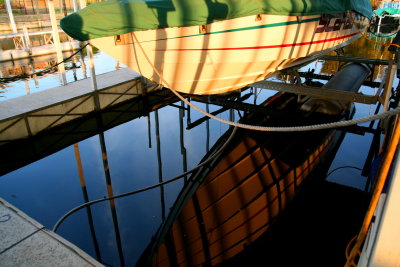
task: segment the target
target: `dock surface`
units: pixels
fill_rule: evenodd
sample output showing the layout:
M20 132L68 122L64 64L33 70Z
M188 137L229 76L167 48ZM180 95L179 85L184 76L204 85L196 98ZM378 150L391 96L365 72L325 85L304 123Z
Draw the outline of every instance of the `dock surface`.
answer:
M86 79L69 83L65 86L61 86L17 98L4 101L0 101L0 142L18 139L33 136L40 132L84 116L91 112L101 110L134 98L140 96L145 92L149 92L155 89L158 85L144 85L140 75L126 68L95 76L96 77L98 88L95 92L92 88L90 79Z
M49 230L0 197L0 240L3 240L0 244L0 265L4 267L9 266L100 266L104 266L89 255L74 245L55 233Z

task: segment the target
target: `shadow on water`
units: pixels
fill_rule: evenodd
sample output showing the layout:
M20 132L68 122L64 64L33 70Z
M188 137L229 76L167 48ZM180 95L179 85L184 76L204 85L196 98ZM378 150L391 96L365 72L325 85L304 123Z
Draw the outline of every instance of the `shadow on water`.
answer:
M62 126L42 133L30 138L18 140L1 144L0 169L0 175L4 175L17 169L54 153L78 142L98 134L121 124L143 116L147 116L150 112L176 101L176 98L167 90L156 92L147 96L146 98L140 97L131 102L116 106L115 108L108 109L103 112L99 113L90 114L81 120L77 120Z
M161 225L155 236L138 262L137 266L175 266L179 265L196 266L200 265L213 266L220 264L242 266L252 259L245 256L248 247L253 247L252 243L269 233L268 229L278 221L297 193L302 190L304 184L325 176L331 162L344 137L345 132L334 130L294 133L271 133L243 130L238 130L224 152L205 167L192 174L187 183L180 193L166 220ZM266 123L273 126L316 124L326 121L333 121L353 115L345 112L339 115L332 116L315 113L304 113L298 109L296 96L288 94L277 94L263 104L269 109L281 112L285 116L267 116L257 113L249 113L240 121L250 125ZM232 133L232 128L221 137L202 160L206 160L221 147ZM259 254L258 259L265 262L270 258L276 260L278 256L265 251ZM351 231L341 239L347 241L355 233ZM335 256L343 251L337 250L331 254ZM305 253L304 257L310 260L310 253ZM287 256L282 252L281 257Z
M308 239L306 227L315 225L304 219L302 212L296 217L285 216L286 210L301 204L288 205L297 193L302 194L305 179L323 177L344 136L343 132L333 130L296 134L263 133L239 130L235 135L227 150L209 165L192 175L169 211L164 201L164 187L140 201L122 204L122 200L108 202L109 207L99 209L94 207L86 209L87 226L91 239L87 251L106 264L112 259L114 265L133 265L142 253L138 266L149 261L160 263L164 260L173 263L239 266L251 263L266 262L270 258L283 257L289 261L298 259L285 253L289 242L282 236L301 233L298 248L305 248L303 240ZM183 105L175 105L176 98L165 92L161 91L118 106L98 114L92 114L88 118L31 138L1 145L0 174L4 180L9 173L33 162L73 145L75 163L78 169L80 188L84 203L94 198L87 186L96 175L84 173L81 147L78 142L98 135L101 157L101 166L93 165L91 169L100 169L101 175L105 177L105 191L97 197L114 196L113 190L124 191L139 177L133 177L124 169L136 164L133 158L123 157L125 165L114 171L109 153L113 151L113 141L131 145L128 141L138 138L140 129L135 129L129 140L116 140L114 135L105 136L105 131L129 121L152 114L156 117L157 165L153 165L157 171L156 178L146 182L163 182L163 172L168 172L161 163L162 154L159 116L166 114L161 108L169 104L179 109L180 137L181 153L185 154L183 126L184 113L189 117L189 110ZM295 96L278 94L263 103L271 112L248 112L241 121L251 124L269 123L278 126L302 124L306 121L311 124L339 119L298 112ZM211 150L206 152L203 161L207 159L225 143L232 130L230 129L217 140ZM168 23L168 13L157 9L157 1L150 1L158 13L159 23ZM75 233L76 226L84 223L66 224L64 234L81 235ZM315 251L299 252L293 255L310 258ZM192 136L191 148L199 144L200 139ZM151 176L151 170L139 165L133 168L149 171L145 175ZM282 232L276 231L278 219L284 226ZM175 127L167 121L166 134ZM326 207L318 207L310 216L317 214ZM311 197L304 202L306 206L315 200ZM332 189L326 197L337 197ZM326 231L325 225L319 225L318 231ZM284 119L272 111L284 113ZM112 221L105 227L100 225L105 221ZM163 60L159 58L155 62L160 65ZM331 253L325 259L337 256ZM207 6L212 7L212 3L206 0ZM60 212L64 211L63 207L56 207ZM180 187L174 185L174 190L179 191ZM204 46L210 41L205 37ZM187 168L184 157L183 169ZM343 113L340 118L351 115ZM175 161L171 168L177 169ZM111 184L112 171L115 176ZM143 254L144 246L150 242ZM319 189L311 187L314 193ZM173 156L163 156L164 160ZM344 206L349 203L342 200ZM316 248L321 243L315 242ZM144 154L136 157L144 158ZM297 251L295 246L291 251Z
M238 130L228 148L208 166L191 175L173 206L168 210L160 197L160 191L152 193L151 205L159 205L156 212L161 214L159 222L151 222L152 227L143 225L139 228L141 233L149 235L156 233L155 225L162 224L152 243L144 253L138 265L149 259L149 249L160 256L164 255L161 250L166 243L169 259L173 262L181 262L183 257L189 265L204 263L211 265L221 264L236 255L241 255L257 239L280 217L288 203L301 188L302 181L316 171L320 165L329 165L330 159L327 155L333 156L343 133L336 131L327 131L299 134L288 134L266 133ZM160 91L126 103L98 114L93 114L84 119L28 139L1 145L1 152L0 168L3 181L12 171L44 158L72 145L83 203L93 199L93 173L83 167L87 157L82 140L98 138L102 160L98 167L99 174L105 178L105 195L111 196L115 187L121 192L118 172L125 169L109 163L109 150L113 151L113 146L107 143L107 136L103 132L132 120L158 112L164 115L163 107L170 105L179 109L179 121L187 110L176 104L177 99L167 91ZM79 214L85 223L79 227L87 227L86 241L79 244L100 261L114 265L130 265L135 262L150 239L139 237L128 241L126 232L127 216L126 204L121 200L108 202L108 211L106 206L85 208L87 212ZM296 96L278 94L265 102L265 106L256 108L251 112L246 112L242 121L251 124L262 124L267 123L278 126L300 124L304 123L305 117L297 111ZM215 143L209 152L205 152L204 161L224 144L231 132L229 129ZM71 227L67 221L59 234L76 236L76 224L70 231L66 232ZM326 116L307 116L307 123L326 122ZM161 166L161 155L159 146L156 152L158 160L154 167ZM102 227L103 215L108 218L107 228ZM138 224L138 218L132 217L133 225L129 224L129 229ZM128 207L138 209L142 207L131 203ZM129 183L130 178L124 174L124 183ZM239 94L232 99L247 99ZM156 139L163 137L156 130ZM179 193L180 187L174 184L175 190ZM158 251L158 246L152 247L156 242L161 247ZM170 228L174 229L173 233L168 232ZM115 243L110 248L109 242ZM203 249L198 251L194 247Z

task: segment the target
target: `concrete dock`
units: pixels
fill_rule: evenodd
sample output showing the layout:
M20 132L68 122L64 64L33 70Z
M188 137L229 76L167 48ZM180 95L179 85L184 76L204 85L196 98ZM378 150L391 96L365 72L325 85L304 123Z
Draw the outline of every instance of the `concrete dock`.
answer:
M94 91L91 85L91 78L69 83L65 86L61 86L9 100L0 102L0 142L5 142L35 135L40 132L84 116L91 112L101 110L136 97L155 89L158 85L153 85L145 84L141 76L127 68L118 70L96 76L98 89Z
M4 267L9 266L100 266L104 266L89 255L74 245L55 233L49 230L0 197L0 240L3 240L0 244L0 265Z

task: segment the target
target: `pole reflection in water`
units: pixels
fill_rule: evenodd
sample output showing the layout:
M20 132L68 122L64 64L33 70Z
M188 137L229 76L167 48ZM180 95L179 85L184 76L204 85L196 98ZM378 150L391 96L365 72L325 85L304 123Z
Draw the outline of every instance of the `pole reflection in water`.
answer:
M206 138L207 136L206 141L206 151L209 152L210 146L210 130L209 121L207 118L206 123ZM209 113L209 105L210 104L206 103L206 112Z
M196 266L200 265L213 266L232 258L265 233L297 193L300 184L320 167L331 160L331 153L336 151L343 137L343 132L334 130L294 133L269 133L239 130L222 155L192 175L178 197L166 220L162 223L155 237L138 263L139 266L150 264L150 266ZM346 112L334 115L329 115L316 112L303 112L297 108L297 97L293 95L278 94L264 103L266 110L280 111L282 115L267 116L261 113L248 113L243 122L251 125L266 123L281 126L286 124L295 125L302 125L307 122L313 124L344 118ZM224 144L231 132L227 131L202 160L206 160ZM231 111L228 111L229 118L234 119Z
M158 110L155 110L155 121L156 133L157 149L157 153L158 171L159 183L163 182L162 167L161 145L159 126L159 121ZM165 202L164 191L164 187L162 184L160 187L160 194L161 208L162 208L161 215L163 221L165 218Z
M180 134L180 145L182 157L183 165L183 172L187 172L187 152L185 147L184 138L184 132L183 119L185 115L185 106L183 101L181 101L181 107L179 110L179 124ZM187 176L185 176L184 178L185 184L187 181Z
M87 190L86 185L83 168L78 143L77 143L75 144L74 145L74 149L75 155L78 171L80 182L82 190L83 198L85 203L89 202L89 199ZM93 218L91 208L89 205L87 208L86 206L86 212L88 220L90 231L97 260L102 261L101 255L94 227Z
M199 262L209 263L222 262L251 239L255 239L269 224L298 189L303 178L318 165L326 150L334 140L319 143L321 149L313 154L300 134L281 139L265 138L261 133L238 135L229 151L209 167L189 177L200 184L203 179L209 179L192 200L189 195L197 189L190 181L177 200L183 205L189 202L193 204L191 209L182 208L183 214L190 215L192 225L188 225L183 215L176 220L180 211L176 206L170 209L183 183L172 183L167 186L116 201L109 201L112 218L105 219L110 212L101 205L86 209L86 213L78 214L69 218L60 233L99 259L118 265L134 265L142 253L145 260L151 258L148 253L143 253L147 243L154 254L162 255L151 240L154 234L160 248L167 244L173 244L164 250L172 262L179 262L183 259L192 264ZM221 137L228 127L211 120L201 127L191 126L191 115L198 116L182 103L183 110L165 106L153 115L157 116L155 124L151 125L148 111L178 101L158 96L157 104L141 109L145 104L130 104L133 108L119 107L105 114L103 120L122 116L110 124L95 122L73 125L49 135L26 140L21 147L29 147L29 151L13 146L6 151L2 150L0 164L0 196L26 212L50 229L60 216L81 202L82 194L85 201L105 197L104 180L90 178L106 175L107 196L142 188L170 178L169 172L181 173L179 165L181 160L184 171L197 165L204 154L204 160L222 144L229 132ZM212 111L217 108L221 117L235 119L227 108L200 103L201 107ZM265 90L253 89L251 97L246 103L261 103L266 99ZM69 170L76 170L76 163L78 167L80 185L72 184ZM85 177L80 169L80 155L85 160L98 161L99 166L93 163L85 166ZM351 149L362 155L358 150L365 148L365 139L357 139L360 145ZM152 148L151 132L156 131L157 147ZM57 180L49 176L48 171L57 166ZM87 237L83 229L82 222L89 221ZM103 157L102 162L98 156L98 139ZM73 157L73 152L78 150L77 141L82 153ZM167 138L163 127L167 127L172 139ZM52 199L53 206L43 205L48 199ZM259 216L269 219L263 222L254 219ZM68 196L51 194L68 191ZM197 234L196 242L191 243L193 234ZM194 250L192 244L196 244L202 251ZM197 125L209 120L201 118ZM168 231L167 223L176 231ZM52 165L56 158L61 159L59 163ZM233 219L237 219L239 224L233 225ZM168 160L163 159L162 154L168 155ZM234 210L237 203L243 207ZM186 237L178 234L190 232ZM72 156L73 165L68 164ZM316 142L319 138L309 138ZM250 161L242 161L246 156ZM164 138L161 144L161 132ZM66 188L58 189L62 184ZM110 174L109 163L113 172ZM34 144L33 140L41 140ZM243 165L235 167L235 163ZM63 175L67 176L64 182Z
M104 169L105 176L106 180L108 197L112 197L114 195L112 185L110 172L108 162L107 150L106 149L104 134L102 131L99 135L101 150L102 154L102 158ZM116 210L115 201L114 199L110 200L109 200L111 211L113 223L117 245L120 263L121 266L125 266L125 262L124 257L122 246L121 235L119 229L118 219Z

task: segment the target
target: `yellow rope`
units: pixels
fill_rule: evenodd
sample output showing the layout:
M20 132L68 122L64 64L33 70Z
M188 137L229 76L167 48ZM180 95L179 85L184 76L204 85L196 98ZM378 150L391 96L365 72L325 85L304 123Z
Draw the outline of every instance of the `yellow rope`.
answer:
M380 170L378 174L377 180L373 194L365 217L360 231L355 240L350 241L355 245L349 245L349 247L353 246L349 254L349 248L346 253L347 261L344 267L353 267L357 266L357 259L361 253L362 247L371 224L374 213L378 204L379 198L381 194L387 178L395 153L396 153L400 138L400 117L398 117L394 124L394 129L392 133L391 142L390 142L380 166Z

